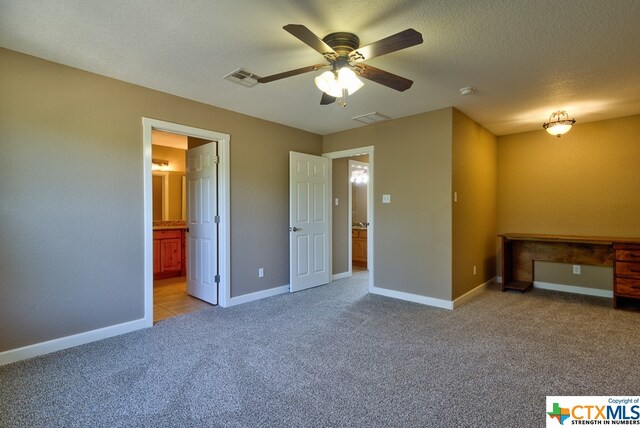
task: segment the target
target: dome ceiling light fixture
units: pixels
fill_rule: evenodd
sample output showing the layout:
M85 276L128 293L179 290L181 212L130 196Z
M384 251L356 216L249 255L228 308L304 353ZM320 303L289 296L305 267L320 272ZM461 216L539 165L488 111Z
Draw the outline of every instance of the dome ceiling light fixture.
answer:
M571 120L565 110L559 110L551 114L549 118L549 122L544 123L543 127L550 135L554 135L560 137L570 131L573 125L576 121L573 117Z

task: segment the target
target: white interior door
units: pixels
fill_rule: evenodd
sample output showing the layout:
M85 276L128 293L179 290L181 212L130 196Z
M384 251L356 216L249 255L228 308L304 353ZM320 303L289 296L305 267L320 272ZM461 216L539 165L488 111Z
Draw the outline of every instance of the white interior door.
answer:
M328 283L330 278L329 247L329 159L322 157L294 152L290 152L290 290L293 292Z
M218 304L218 257L217 192L217 152L216 141L195 148L187 150L186 159L187 203L187 231L186 236L187 246L187 293L202 300L214 304Z

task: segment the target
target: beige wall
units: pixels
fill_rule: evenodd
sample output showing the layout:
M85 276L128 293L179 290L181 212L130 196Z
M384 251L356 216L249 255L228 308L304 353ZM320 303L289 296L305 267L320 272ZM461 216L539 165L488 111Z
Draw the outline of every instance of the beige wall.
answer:
M320 136L93 74L6 50L0 50L0 273L0 351L11 349L143 318L143 183L142 116L230 134L231 189L231 295L236 296L289 284L288 229L288 159L290 150L314 154L321 154L322 140ZM258 278L257 267L265 267L265 278Z
M349 222L349 214L348 191L349 182L348 177L348 158L341 158L332 160L332 248L332 274L335 275L349 271L350 263L348 251L348 243L351 238L351 228ZM339 205L335 205L335 198L339 199Z
M452 108L440 110L324 136L323 149L324 153L374 145L374 209L375 223L374 278L375 286L440 299L451 300L451 253L452 249L451 214L451 166ZM391 194L391 204L382 204L382 194Z
M640 157L640 145L637 140L640 133L640 115L588 123L578 122L570 132L560 138L550 136L544 130L498 137L498 233L531 233L625 237L640 237L640 223L637 216L640 211L640 169L637 164ZM557 270L567 271L571 266L557 267L536 265L536 279L544 278L545 282L575 285L588 285L597 288L607 288L599 275L590 276L588 268L579 279Z
M497 156L496 137L481 126L456 109L453 109L453 134L452 141L453 153L452 160L453 174L452 179L453 191L457 193L457 202L453 202L452 227L453 235L452 276L453 299L496 277L497 192ZM473 266L476 266L476 274L473 273Z

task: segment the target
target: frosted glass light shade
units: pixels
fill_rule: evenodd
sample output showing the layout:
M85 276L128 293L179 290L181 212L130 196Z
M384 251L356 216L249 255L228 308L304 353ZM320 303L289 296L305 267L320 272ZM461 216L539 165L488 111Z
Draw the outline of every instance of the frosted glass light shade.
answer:
M543 128L551 135L559 137L570 131L573 125L577 121L574 119L570 119L566 111L557 111L552 113L549 119L549 122L543 124Z
M355 92L361 88L364 84L357 76L354 71L347 67L342 67L338 72L338 80L340 87L347 90L349 95L353 94Z
M550 134L555 136L559 136L564 134L568 132L572 127L572 125L568 124L563 124L557 123L559 124L551 125L545 130Z
M347 91L348 95L351 95L361 88L364 84L357 76L355 72L347 67L343 67L336 73L332 71L326 71L315 78L315 83L318 88L325 93L331 96L338 98L343 97L343 89Z
M318 88L323 92L329 95L337 98L342 96L342 89L339 84L333 72L331 71L326 71L315 78L315 83Z

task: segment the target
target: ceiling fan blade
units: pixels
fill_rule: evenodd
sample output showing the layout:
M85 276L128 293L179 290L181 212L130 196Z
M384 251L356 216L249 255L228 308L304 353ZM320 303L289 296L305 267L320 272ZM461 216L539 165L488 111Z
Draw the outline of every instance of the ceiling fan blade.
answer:
M334 103L336 101L336 97L331 96L323 92L320 104L322 105L326 105Z
M408 29L367 45L359 48L350 53L349 56L351 61L363 61L423 43L422 34L411 28Z
M309 66L280 73L268 76L258 78L257 81L260 83L268 83L277 80L285 78L294 76L305 73L318 70L326 66L322 64L317 64L315 65Z
M401 92L407 90L413 85L413 81L397 75L375 68L371 66L358 64L357 66L360 70L359 76L370 80Z
M329 55L337 57L337 53L328 45L306 27L304 25L294 24L288 24L282 28L306 44L324 56Z

